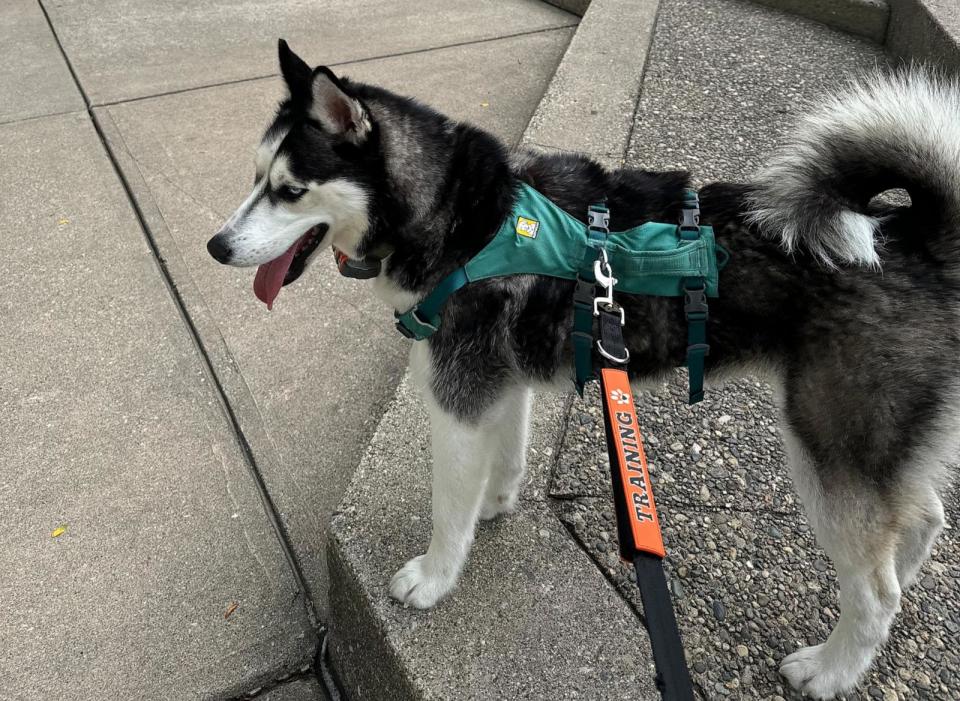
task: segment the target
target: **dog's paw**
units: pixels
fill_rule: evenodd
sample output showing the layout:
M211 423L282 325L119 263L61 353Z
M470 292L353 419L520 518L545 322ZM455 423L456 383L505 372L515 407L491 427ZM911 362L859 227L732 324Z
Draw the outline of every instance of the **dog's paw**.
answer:
M420 609L427 609L432 607L453 589L456 582L456 578L437 573L430 565L426 555L421 555L410 560L394 575L390 583L389 591L392 597L406 606L411 606Z
M860 670L852 669L836 656L829 654L824 644L802 648L786 657L781 664L780 672L789 682L794 689L816 699L832 699L854 688L858 680Z
M516 509L517 501L517 493L507 494L486 495L480 509L479 518L485 521L494 519L502 515L506 515L511 513Z

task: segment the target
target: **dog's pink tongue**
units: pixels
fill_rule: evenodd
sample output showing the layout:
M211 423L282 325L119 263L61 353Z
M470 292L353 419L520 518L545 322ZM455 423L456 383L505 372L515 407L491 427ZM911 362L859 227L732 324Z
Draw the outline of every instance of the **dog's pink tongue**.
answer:
M256 297L267 305L268 310L272 310L272 306L282 287L285 278L300 243L298 240L281 256L268 263L259 266L255 278L253 287Z

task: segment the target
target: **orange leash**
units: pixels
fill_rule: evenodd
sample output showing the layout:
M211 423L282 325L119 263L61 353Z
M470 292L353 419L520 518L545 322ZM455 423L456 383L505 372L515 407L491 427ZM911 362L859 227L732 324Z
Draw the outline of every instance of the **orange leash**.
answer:
M600 383L603 396L605 423L621 558L634 566L657 672L656 683L664 701L693 701L692 685L662 563L665 552L631 387L627 371L616 368L603 368L600 372Z

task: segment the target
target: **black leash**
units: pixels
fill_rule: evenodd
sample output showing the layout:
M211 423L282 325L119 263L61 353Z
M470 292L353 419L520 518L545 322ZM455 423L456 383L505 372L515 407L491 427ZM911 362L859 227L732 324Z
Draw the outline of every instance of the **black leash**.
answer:
M620 555L624 561L633 563L657 673L656 684L664 701L694 701L693 689L662 562L665 554L632 391L625 367L629 360L629 353L623 338L624 310L613 300L613 289L616 283L605 253L601 248L595 267L595 278L606 294L593 300L594 317L598 317L599 337L595 346L604 362L599 374L604 408L604 419L614 498Z

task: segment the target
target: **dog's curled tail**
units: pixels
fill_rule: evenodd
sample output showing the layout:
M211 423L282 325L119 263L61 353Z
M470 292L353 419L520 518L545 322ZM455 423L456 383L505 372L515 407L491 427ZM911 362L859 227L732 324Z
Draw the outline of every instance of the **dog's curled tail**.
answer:
M879 75L854 83L804 118L796 132L755 179L749 201L749 219L766 234L780 240L787 251L806 250L828 267L849 264L880 268L875 236L879 220L866 213L871 197L890 188L904 188L910 195L914 211L927 211L931 222L940 222L939 231L918 231L934 258L960 263L960 159L960 88L955 81L916 70L904 70L887 75Z

